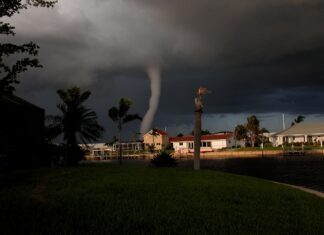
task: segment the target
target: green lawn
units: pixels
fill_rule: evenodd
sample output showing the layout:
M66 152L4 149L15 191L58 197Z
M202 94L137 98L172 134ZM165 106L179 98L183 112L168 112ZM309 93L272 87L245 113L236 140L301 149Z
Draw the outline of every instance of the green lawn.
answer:
M1 234L9 233L14 234L127 234L206 234L323 234L324 228L324 200L296 190L257 179L205 170L195 172L189 169L176 168L172 169L158 169L139 166L122 166L103 164L99 165L85 165L72 168L42 169L15 172L11 174L9 183L0 189L0 218Z

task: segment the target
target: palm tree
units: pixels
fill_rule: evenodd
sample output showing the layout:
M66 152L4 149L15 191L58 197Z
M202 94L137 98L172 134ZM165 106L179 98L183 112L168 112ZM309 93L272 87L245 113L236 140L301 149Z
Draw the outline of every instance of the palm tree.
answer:
M251 144L253 148L254 147L259 133L259 121L255 115L253 115L247 118L247 120L246 129L247 127L248 134L251 140Z
M121 141L122 137L123 124L125 124L134 120L139 119L137 120L142 120L142 118L137 114L128 114L128 112L133 103L132 102L132 101L126 98L121 98L119 102L119 107L113 106L115 107L110 108L108 112L108 116L113 120L113 122L117 123L117 126L119 138L119 161L121 165L122 163L122 145Z
M234 132L234 136L235 140L246 140L248 138L247 134L247 130L245 126L240 124L236 126Z
M267 138L264 137L264 133L269 133L269 131L265 128L260 128L259 133L262 135L260 136L262 147L264 143L264 142Z
M154 138L157 136L159 136L159 133L157 129L155 128L153 128L150 134L153 138L153 152L155 151L155 140L154 142L155 139Z
M95 141L100 138L103 131L103 127L98 124L97 120L97 116L95 112L90 109L85 107L83 104L89 97L91 93L90 91L81 92L80 87L74 87L64 90L58 90L57 93L63 102L57 105L58 109L62 112L62 116L54 116L47 118L51 124L47 125L46 129L49 133L49 137L52 138L56 135L63 134L63 137L66 142L67 150L66 158L67 163L73 164L81 159L74 159L78 156L75 156L76 151L80 152L78 145L79 142L86 143L91 141Z
M293 120L295 121L291 123L291 127L292 126L299 123L303 122L305 118L305 116L299 115L296 117L297 118Z

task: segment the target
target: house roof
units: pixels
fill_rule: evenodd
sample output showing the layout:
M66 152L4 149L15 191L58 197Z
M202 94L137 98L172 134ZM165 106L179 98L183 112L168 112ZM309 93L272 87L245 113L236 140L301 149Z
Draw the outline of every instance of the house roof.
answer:
M277 135L284 136L303 135L312 135L323 134L324 136L324 122L301 122L303 123L296 124L282 131L275 134L273 135L275 136L279 136Z
M10 95L4 94L0 96L0 103L5 104L13 105L23 107L29 107L35 109L43 110L43 109L21 98L12 94Z
M202 135L201 138L202 142L204 140L213 140L228 139L234 136L233 135L232 133L228 133L226 134L216 134ZM170 137L169 140L171 142L181 142L190 141L194 141L194 136L190 135L189 136L175 137Z
M163 136L168 135L165 131L158 129L154 129L158 134ZM152 134L153 129L151 130L145 134L143 135Z
M161 135L167 135L167 133L166 132L162 130L156 129L156 133L157 132Z

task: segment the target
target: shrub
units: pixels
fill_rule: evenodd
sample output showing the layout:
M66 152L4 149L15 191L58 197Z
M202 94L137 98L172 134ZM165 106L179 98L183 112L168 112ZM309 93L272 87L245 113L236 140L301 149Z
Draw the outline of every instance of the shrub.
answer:
M79 146L75 145L77 146L73 146L67 147L66 152L67 150L67 156L66 163L69 165L77 165L80 160L84 159L84 153L82 149Z
M153 159L151 160L151 164L152 164L157 167L172 167L177 165L177 161L176 160L172 155L171 153L164 151L161 152L155 155Z
M155 146L152 144L148 146L148 148L149 152L154 153L155 151Z
M165 148L166 151L170 152L174 152L175 151L172 144L170 142Z

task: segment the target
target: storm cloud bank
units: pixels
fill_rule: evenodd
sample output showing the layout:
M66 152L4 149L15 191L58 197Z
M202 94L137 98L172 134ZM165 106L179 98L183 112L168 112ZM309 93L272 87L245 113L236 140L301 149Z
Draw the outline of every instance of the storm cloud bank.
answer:
M62 57L63 53L67 58L57 65L65 71L81 63L81 67L95 72L98 68L111 69L130 67L143 67L153 63L162 63L167 66L214 66L245 63L250 62L267 62L284 55L307 51L319 47L323 47L324 33L322 29L324 2L319 0L276 0L272 1L230 0L217 1L209 0L177 0L173 1L147 0L122 1L118 0L101 1L97 0L91 1L81 0L74 1L60 0L58 6L54 9L31 9L12 19L17 27L18 37L29 38L41 42L43 58L47 62L46 58L55 56ZM93 73L90 77L96 77Z
M41 46L40 59L45 69L30 72L24 77L22 87L35 90L50 86L65 86L76 83L85 86L95 83L98 77L112 79L112 74L127 71L143 71L149 64L163 65L164 76L161 97L161 111L186 114L192 112L192 97L197 87L204 85L214 92L206 101L206 111L218 113L261 112L283 111L288 112L322 112L324 96L320 93L324 86L324 29L324 0L278 0L268 1L246 0L176 0L172 1L150 0L92 0L60 0L58 5L53 10L33 9L23 12L17 17L10 19L17 28L17 41L33 40ZM130 84L124 91L136 89L136 84Z

